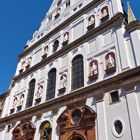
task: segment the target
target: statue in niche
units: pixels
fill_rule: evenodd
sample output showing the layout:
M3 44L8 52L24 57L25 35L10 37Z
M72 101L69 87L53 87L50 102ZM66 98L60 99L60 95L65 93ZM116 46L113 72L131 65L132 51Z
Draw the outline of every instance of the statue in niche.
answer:
M20 97L19 102L19 106L22 106L24 102L24 95L23 93Z
M66 32L64 35L63 42L70 40L69 39L69 32Z
M92 80L98 77L98 64L97 60L94 60L90 62L89 67L89 79Z
M18 102L17 96L16 98L15 96L12 107L14 109L16 106Z
M55 19L59 17L60 15L61 9L59 7L56 11Z
M44 55L48 55L48 46L45 46L44 49Z
M46 58L48 55L48 46L45 46L44 49L42 58Z
M36 95L36 99L37 99L42 97L43 89L43 85L39 85L38 88Z
M101 11L101 22L103 22L109 18L109 16L108 7L106 6L102 8Z
M60 78L59 91L61 92L65 92L65 91L67 84L67 75L66 74L62 74Z
M30 68L32 59L32 57L29 57L27 63L26 69Z
M21 65L21 68L19 72L22 73L24 71L25 71L26 66L26 62L24 60Z
M97 65L93 62L90 66L90 76L96 75L98 73L97 69Z
M64 46L68 44L69 36L69 32L66 32L63 37L63 41L62 45Z
M88 18L88 26L95 25L95 17L96 16L92 15Z
M106 59L107 65L106 67L109 68L115 67L115 61L112 55L110 53L107 60Z
M105 70L107 74L109 74L115 72L116 68L116 64L115 55L113 52L108 53L105 57L105 68L106 66Z

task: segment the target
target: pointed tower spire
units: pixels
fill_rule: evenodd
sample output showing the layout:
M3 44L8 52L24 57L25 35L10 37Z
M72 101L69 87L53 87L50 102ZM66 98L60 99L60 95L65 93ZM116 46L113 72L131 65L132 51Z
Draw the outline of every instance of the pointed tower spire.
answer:
M136 21L135 15L134 14L128 1L128 23L131 23L132 21Z

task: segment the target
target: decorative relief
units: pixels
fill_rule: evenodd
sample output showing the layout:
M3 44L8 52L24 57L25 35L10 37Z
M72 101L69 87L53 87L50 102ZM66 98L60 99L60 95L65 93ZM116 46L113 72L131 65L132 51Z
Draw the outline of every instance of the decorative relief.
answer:
M95 27L95 16L93 15L92 14L89 18L88 16L87 23L88 21L87 26L88 30L89 30Z
M66 91L67 85L67 75L68 74L64 73L60 75L59 90L58 88L59 93L64 93Z
M98 77L98 61L96 60L92 60L89 64L89 78L88 76L89 80L96 80Z
M109 15L108 6L104 6L101 10L101 19L100 17L101 22L104 22L109 19Z
M109 52L105 57L105 71L107 74L111 74L115 72L116 70L116 62L115 53L113 52Z
M64 32L63 41L62 45L65 46L68 44L69 38L69 32L66 32L65 34Z

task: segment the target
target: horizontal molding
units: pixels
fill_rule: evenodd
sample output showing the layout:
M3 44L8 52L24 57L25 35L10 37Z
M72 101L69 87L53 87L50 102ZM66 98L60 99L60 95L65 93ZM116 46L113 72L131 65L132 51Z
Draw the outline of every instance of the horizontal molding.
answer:
M53 54L46 58L41 61L24 72L14 77L13 78L14 82L15 82L26 76L30 74L49 63L64 55L73 49L79 46L88 40L92 37L93 38L99 34L100 34L105 31L111 29L113 27L117 27L121 26L123 21L123 17L124 17L122 13L117 13L116 15L109 20L105 22L96 28L93 29L89 31L84 35L71 43L59 50Z

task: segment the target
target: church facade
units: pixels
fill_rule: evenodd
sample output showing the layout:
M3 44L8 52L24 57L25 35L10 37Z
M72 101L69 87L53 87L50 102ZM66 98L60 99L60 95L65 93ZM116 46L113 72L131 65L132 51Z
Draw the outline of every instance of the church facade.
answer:
M52 4L41 24L40 28L33 34L32 40L27 41L24 52L19 55L19 60L16 71L10 86L1 103L0 108L1 117L0 120L0 139L3 140L118 140L140 140L140 57L139 53L140 51L140 22L137 21L130 6L128 4L128 15L124 12L121 0L53 0Z

